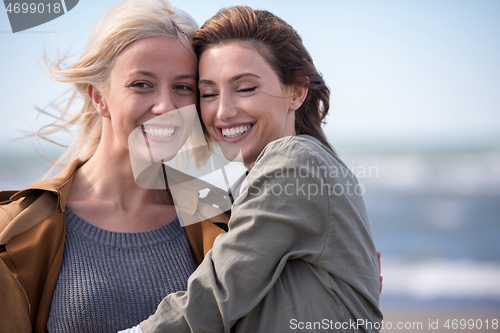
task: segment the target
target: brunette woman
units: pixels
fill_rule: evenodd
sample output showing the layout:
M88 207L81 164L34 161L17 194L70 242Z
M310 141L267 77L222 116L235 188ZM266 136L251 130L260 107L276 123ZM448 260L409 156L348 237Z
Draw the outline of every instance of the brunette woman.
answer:
M238 6L224 9L207 21L194 37L194 47L199 59L200 112L207 131L213 141L238 144L249 172L234 203L227 233L219 236L202 263L189 279L187 291L169 295L160 304L156 313L132 330L145 332L253 332L320 331L343 332L378 331L383 316L379 308L379 271L376 252L361 191L356 178L334 152L321 129L321 123L329 110L329 91L296 31L285 22L270 12Z

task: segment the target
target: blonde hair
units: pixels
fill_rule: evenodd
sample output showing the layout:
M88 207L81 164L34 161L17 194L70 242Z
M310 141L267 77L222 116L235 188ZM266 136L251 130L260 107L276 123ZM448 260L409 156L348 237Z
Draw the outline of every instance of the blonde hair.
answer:
M116 4L103 15L95 27L89 39L86 49L76 62L67 68L63 68L64 59L58 58L54 61L50 61L44 54L44 61L47 68L47 74L52 78L58 81L72 83L73 87L63 107L58 107L55 103L51 106L56 107L60 113L54 122L39 129L35 134L35 139L42 139L58 144L47 137L52 134L61 131L68 131L70 126L79 126L79 132L64 154L55 162L53 167L65 165L69 160L76 157L83 161L88 160L94 153L101 139L102 121L101 117L94 107L92 101L87 93L88 86L93 84L100 92L105 93L114 59L125 47L133 42L147 37L160 36L179 40L195 56L192 47L192 38L197 28L196 22L187 14L177 9L167 0L125 0ZM79 112L75 114L71 113L70 108L77 99L83 99L83 104ZM49 113L45 110L39 110L43 113Z

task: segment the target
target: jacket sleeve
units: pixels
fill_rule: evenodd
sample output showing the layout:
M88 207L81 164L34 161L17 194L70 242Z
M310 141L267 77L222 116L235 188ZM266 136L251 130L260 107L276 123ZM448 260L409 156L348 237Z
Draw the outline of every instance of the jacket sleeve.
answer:
M250 312L266 295L279 277L288 259L301 259L312 263L321 256L328 237L328 196L320 189L324 185L322 173L315 171L316 160L307 147L300 143L279 140L268 145L259 158L243 184L239 196L234 203L232 216L229 222L229 232L218 236L211 251L207 255L201 264L189 279L187 291L168 295L160 304L155 314L139 325L144 333L165 331L178 332L228 332L237 320Z
M31 322L28 310L28 306L27 299L22 288L2 260L0 260L0 296L0 332L17 332L21 333L28 332L32 332Z
M31 321L29 310L28 300L22 287L11 271L3 260L12 260L6 251L6 247L0 236L0 332L32 332ZM16 214L18 210L9 206L7 208L6 204L10 203L10 197L16 193L15 191L2 191L0 194L0 235L3 235L3 232Z

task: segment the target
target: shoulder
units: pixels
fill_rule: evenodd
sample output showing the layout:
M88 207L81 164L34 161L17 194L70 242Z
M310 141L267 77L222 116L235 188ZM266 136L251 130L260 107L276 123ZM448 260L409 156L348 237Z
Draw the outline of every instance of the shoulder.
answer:
M309 202L313 196L319 203L328 200L334 200L339 202L339 196L343 196L347 200L354 199L349 195L355 187L359 193L363 189L353 173L340 159L334 152L322 144L316 139L306 135L287 137L276 140L268 144L259 156L241 188L246 189L264 187L262 191L251 192L259 194L273 189L276 183L278 188L289 189L295 188L294 199L302 200L304 194ZM356 194L356 200L361 201L361 196ZM303 192L303 188L311 191Z
M58 198L55 194L48 191L32 190L16 200L4 203L0 207L0 244L6 244L11 238L24 232L30 229L58 210Z
M0 191L0 244L4 244L14 236L19 234L29 229L37 224L56 211L64 212L65 209L67 196L75 170L82 164L79 160L74 160L57 176L50 179L40 181L32 184L26 189L19 191Z
M292 157L298 155L314 153L326 152L328 149L317 140L310 136L306 135L300 135L296 136L289 136L278 139L271 142L266 146L258 158L261 158L266 155L273 154L286 154Z
M288 166L299 165L311 159L318 148L308 137L300 136L288 136L271 142L266 146L258 157L251 170L265 166L275 166L279 165Z
M254 166L257 170L279 167L284 167L288 168L297 167L315 167L324 170L323 174L329 174L331 170L342 171L338 172L349 177L353 176L349 169L335 153L316 139L307 135L300 135L281 138L270 143L266 146L257 159Z
M235 204L241 202L243 198L250 199L259 197L268 200L275 197L281 200L284 193L292 200L311 200L312 196L306 189L319 190L314 195L316 202L325 202L328 194L320 189L326 183L325 178L324 165L325 156L334 153L309 136L291 136L276 140L268 144L256 160L242 186L241 194Z

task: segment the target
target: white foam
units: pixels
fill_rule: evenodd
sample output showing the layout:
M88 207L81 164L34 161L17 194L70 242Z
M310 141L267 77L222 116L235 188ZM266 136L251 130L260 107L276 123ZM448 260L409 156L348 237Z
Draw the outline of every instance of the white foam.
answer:
M417 155L373 156L351 156L343 159L347 166L358 176L358 180L365 185L368 191L376 191L380 189L403 191L415 191L438 192L444 194L461 195L500 194L500 154L495 152L476 154L463 154L436 156ZM360 171L370 168L378 170L365 177Z
M382 266L382 275L384 278L382 295L388 295L409 296L427 299L442 297L451 298L461 298L466 297L496 299L500 299L500 263L496 262L482 263L467 261L461 261L431 260L423 262L413 263L408 263L401 260L397 260L383 259Z

